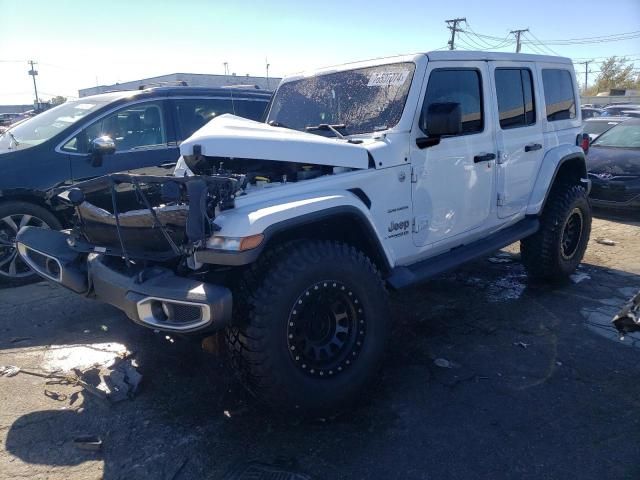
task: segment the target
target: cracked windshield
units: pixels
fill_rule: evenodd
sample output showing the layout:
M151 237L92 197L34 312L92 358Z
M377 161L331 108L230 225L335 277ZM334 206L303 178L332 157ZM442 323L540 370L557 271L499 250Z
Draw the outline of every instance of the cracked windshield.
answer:
M283 84L278 90L268 117L268 122L276 122L280 126L303 131L324 124L332 125L346 135L367 133L384 130L394 127L400 119L409 90L415 68L414 63L406 62L351 70L296 80Z

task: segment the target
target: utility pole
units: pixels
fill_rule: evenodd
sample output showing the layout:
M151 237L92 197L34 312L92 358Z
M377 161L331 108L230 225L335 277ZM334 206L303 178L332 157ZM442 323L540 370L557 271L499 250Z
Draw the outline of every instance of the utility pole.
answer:
M447 26L451 31L451 39L448 43L450 48L450 50L454 50L455 46L455 34L461 29L458 29L458 25L461 21L466 23L466 18L454 18L456 19L445 20L448 26Z
M30 60L28 63L30 64L31 68L28 72L28 73L31 77L32 75L34 88L35 96L35 111L39 110L40 106L38 95L36 82L36 78L34 78L38 75L38 71L34 69L36 68L33 66L37 65L34 61Z
M575 63L580 65L584 64L585 66L585 76L584 91L586 94L586 91L588 87L588 74L590 73L588 69L588 65L594 61L592 60L587 60L589 61L577 62Z
M515 30L510 31L510 34L514 34L516 37L516 53L520 53L521 51L521 34L529 31L528 27L527 29L523 29Z
M270 90L269 77L269 69L270 65L267 58L265 58L266 68L266 73L267 89Z

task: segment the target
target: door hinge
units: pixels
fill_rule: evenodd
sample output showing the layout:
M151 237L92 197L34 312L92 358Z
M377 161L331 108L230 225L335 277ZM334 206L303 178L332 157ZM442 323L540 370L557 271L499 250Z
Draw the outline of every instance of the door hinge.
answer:
M505 152L498 150L497 155L496 163L498 164L502 164L506 162L507 158L507 154Z
M417 183L418 179L417 174L415 171L414 167L412 167L411 170L411 183Z
M498 193L497 196L497 205L500 206L504 206L506 201L506 196L502 193Z
M412 228L413 233L417 233L424 229L428 227L428 217L424 216L413 217Z

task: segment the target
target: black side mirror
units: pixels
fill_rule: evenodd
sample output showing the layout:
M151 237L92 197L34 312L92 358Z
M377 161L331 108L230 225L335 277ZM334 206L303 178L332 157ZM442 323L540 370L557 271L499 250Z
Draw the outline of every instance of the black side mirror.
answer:
M444 103L436 103L430 104L426 113L421 116L420 121L420 127L428 136L425 138L418 138L415 142L420 149L436 145L440 142L440 138L446 136L454 136L462 133L462 114L460 104L455 102L448 102Z
M92 155L92 164L94 167L98 167L102 165L103 156L115 153L116 147L115 143L111 137L107 136L102 136L96 138L92 140L89 151Z

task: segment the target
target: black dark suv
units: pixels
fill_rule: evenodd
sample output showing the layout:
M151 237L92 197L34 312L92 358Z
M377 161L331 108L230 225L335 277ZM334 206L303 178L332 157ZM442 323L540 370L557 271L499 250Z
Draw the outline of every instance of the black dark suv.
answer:
M41 226L57 229L63 228L69 223L71 211L49 194L56 188L110 173L125 171L158 175L170 175L179 156L179 144L211 119L222 114L229 113L256 120L261 118L271 97L271 93L255 89L180 87L158 87L143 90L116 92L86 97L60 105L14 127L0 135L0 283L20 284L29 281L35 276L16 253L14 240L18 230L24 225ZM122 195L126 202L126 191Z

